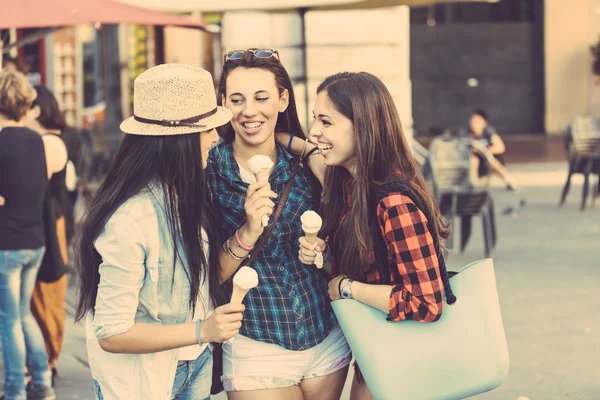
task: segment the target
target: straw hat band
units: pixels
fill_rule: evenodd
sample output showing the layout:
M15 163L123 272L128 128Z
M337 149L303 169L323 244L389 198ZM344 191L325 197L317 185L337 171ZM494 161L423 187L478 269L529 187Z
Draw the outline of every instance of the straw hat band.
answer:
M210 117L218 112L218 108L216 106L214 109L208 112L201 115L179 120L157 120L140 117L136 115L133 116L136 121L148 124L170 127L171 126L184 126L202 128L206 127L206 125L201 125L195 124L201 120Z

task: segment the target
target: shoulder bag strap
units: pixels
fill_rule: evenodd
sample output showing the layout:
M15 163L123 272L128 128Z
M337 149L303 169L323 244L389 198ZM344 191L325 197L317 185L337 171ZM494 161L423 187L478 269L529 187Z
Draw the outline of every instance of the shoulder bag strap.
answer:
M254 262L266 244L277 222L283 211L283 208L288 198L296 176L300 167L301 160L294 158L294 163L292 173L285 187L277 208L276 209L273 217L273 221L263 234L259 242L254 248L250 257L245 259L240 265L240 269L243 266L249 266Z

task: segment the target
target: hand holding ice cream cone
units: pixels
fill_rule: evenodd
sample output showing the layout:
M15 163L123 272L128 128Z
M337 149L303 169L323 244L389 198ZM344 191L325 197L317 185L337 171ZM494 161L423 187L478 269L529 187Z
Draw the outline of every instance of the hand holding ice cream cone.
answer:
M268 182L269 177L273 166L273 162L268 156L262 155L255 155L249 159L247 164L249 169L255 176L257 182ZM265 215L262 222L263 227L267 226L269 222L269 217Z
M248 291L258 285L258 276L256 270L247 266L243 266L237 272L233 279L233 289L230 304L241 304ZM234 339L233 337L227 341L233 343Z
M322 218L314 211L307 211L302 214L301 218L302 228L305 235L304 237L309 244L315 245L318 239L317 236L321 228L322 224ZM323 268L324 263L322 251L312 250L317 254L313 262L319 269ZM302 249L300 254L302 258L303 256Z

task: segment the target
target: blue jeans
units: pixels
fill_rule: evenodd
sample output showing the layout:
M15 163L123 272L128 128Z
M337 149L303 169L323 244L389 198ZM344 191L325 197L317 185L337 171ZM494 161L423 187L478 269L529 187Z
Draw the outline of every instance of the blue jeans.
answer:
M26 399L24 373L26 361L32 377L32 382L40 385L51 386L51 372L49 368L45 344L41 331L30 311L30 302L38 271L45 251L44 247L34 250L0 250L0 332L5 373L5 399Z
M210 397L210 393L212 382L212 370L213 360L211 348L206 348L196 360L186 361L179 361L176 375L173 387L173 399L178 400L208 400Z
M186 361L179 361L173 386L172 395L172 400L209 400L212 381L212 366L213 364L212 351L207 347L196 360ZM97 400L104 400L101 389L98 383L94 380L95 393Z

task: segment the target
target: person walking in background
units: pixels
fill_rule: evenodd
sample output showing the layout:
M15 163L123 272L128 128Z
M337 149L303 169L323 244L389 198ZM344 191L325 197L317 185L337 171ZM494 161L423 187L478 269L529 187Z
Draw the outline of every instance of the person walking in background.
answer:
M44 216L46 244L46 251L38 275L31 303L32 312L40 327L46 344L49 365L52 371L53 383L57 373L56 364L62 349L66 317L65 306L67 287L68 242L66 220L73 221L67 216L72 209L66 186L67 150L60 136L66 125L57 102L51 91L44 86L38 85L34 87L38 95L32 106L31 118L28 123L28 127L40 134L44 142L46 161L50 183L44 199Z
M0 207L0 332L5 378L4 400L37 400L41 399L52 400L56 397L51 385L51 375L43 337L30 309L30 303L38 272L45 250L45 241L43 217L43 201L48 182L43 141L38 134L25 127L36 93L23 74L16 72L1 72L0 77L0 181L0 194L4 199L4 205ZM25 388L24 372L26 361L31 375L31 383Z

